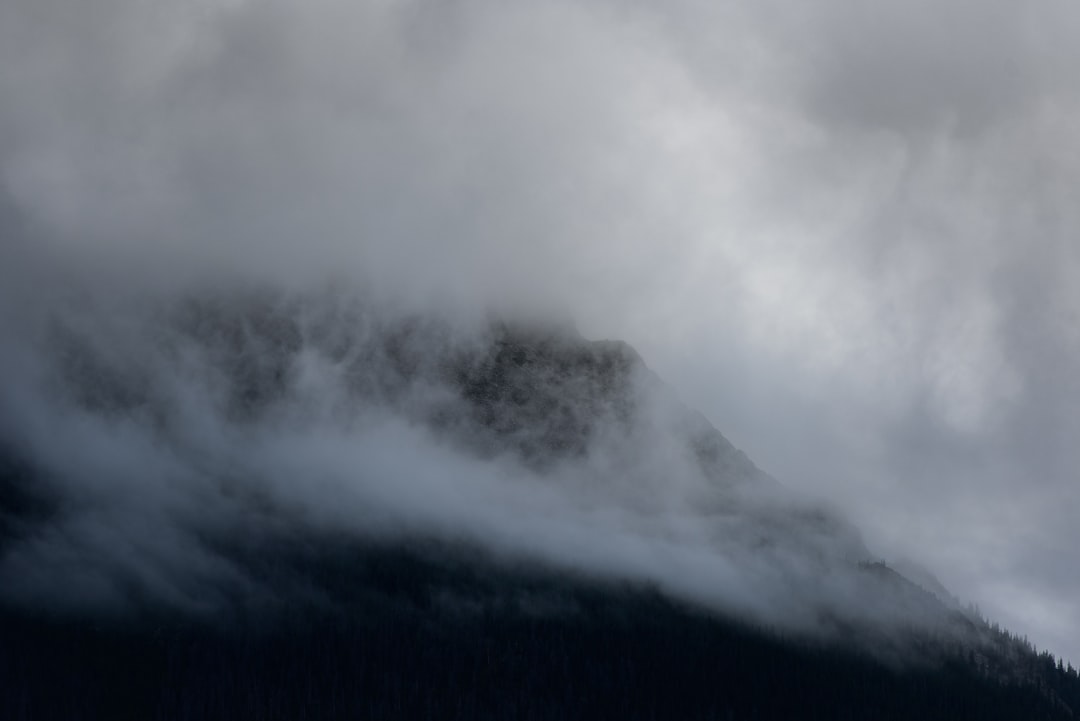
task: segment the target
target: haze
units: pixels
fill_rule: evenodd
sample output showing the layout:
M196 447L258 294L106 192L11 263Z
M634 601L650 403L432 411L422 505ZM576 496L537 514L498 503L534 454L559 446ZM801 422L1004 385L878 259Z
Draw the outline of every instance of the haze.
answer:
M929 566L954 593L1054 653L1080 659L1077 461L1080 340L1080 216L1073 191L1080 177L1079 9L1066 2L894 2L872 8L837 0L797 9L780 3L645 3L595 0L543 3L206 0L170 5L121 0L9 0L0 9L0 258L7 327L20 324L28 297L71 277L104 276L147 285L234 271L298 283L330 274L358 278L405 303L517 308L570 315L588 337L622 338L753 459L788 486L838 504L862 528L871 547L908 554ZM11 368L20 354L9 347L2 361Z

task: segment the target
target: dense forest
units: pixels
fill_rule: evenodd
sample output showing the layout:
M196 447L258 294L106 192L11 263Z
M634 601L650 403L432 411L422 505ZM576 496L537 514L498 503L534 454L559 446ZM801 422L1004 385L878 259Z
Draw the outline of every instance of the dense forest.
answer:
M833 512L794 500L699 414L684 406L625 343L587 341L570 330L491 325L470 336L436 319L380 319L361 305L332 296L309 299L259 295L188 301L142 316L78 315L50 324L41 358L46 381L33 398L44 420L32 426L8 407L0 418L0 720L28 719L920 719L1074 719L1080 711L1080 682L1074 670L874 559L854 526ZM768 609L721 610L724 601L741 595ZM343 438L338 446L290 446L298 438ZM696 586L684 577L696 567L706 583ZM629 567L620 543L637 550Z
M646 585L584 579L490 557L476 549L451 549L434 543L347 547L326 539L325 545L291 542L269 549L233 549L267 588L274 585L281 593L239 600L228 613L204 616L137 604L121 615L86 617L6 608L0 622L0 692L4 719L415 719L1048 719L1072 719L1080 705L1080 684L1075 671L991 628L997 642L980 648L951 646L931 638L909 639L911 656L884 658L853 638L796 636L733 621L672 601Z

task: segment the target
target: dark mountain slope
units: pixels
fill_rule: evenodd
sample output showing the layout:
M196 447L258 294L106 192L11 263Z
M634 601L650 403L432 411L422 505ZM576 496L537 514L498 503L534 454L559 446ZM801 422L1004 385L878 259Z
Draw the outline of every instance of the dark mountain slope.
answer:
M0 718L350 718L1069 719L1080 706L1077 674L872 559L852 524L813 504L795 500L697 413L685 407L626 344L587 341L568 329L500 321L454 323L443 317L384 312L368 299L335 291L302 295L258 289L137 303L58 305L24 337L35 372L6 384L0 397Z
M509 565L480 552L419 544L384 547L348 547L308 542L261 549L252 561L265 580L292 591L273 603L208 618L178 616L149 606L120 618L71 618L8 608L0 618L0 691L6 718L161 719L253 718L640 719L1072 719L1080 694L1077 678L1031 657L1026 678L1002 679L962 651L932 650L918 663L892 667L841 640L826 641L784 637L679 604L641 584L590 581L539 568Z

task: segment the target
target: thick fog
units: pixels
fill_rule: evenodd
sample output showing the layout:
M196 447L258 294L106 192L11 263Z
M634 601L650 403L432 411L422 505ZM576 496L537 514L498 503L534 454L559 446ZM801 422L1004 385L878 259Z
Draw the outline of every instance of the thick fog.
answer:
M415 313L347 282L297 291L238 276L168 290L102 286L83 277L50 294L39 275L34 309L7 320L2 449L34 487L28 494L42 510L17 516L0 560L3 599L72 612L125 610L147 600L194 612L226 611L237 598L288 593L258 581L218 541L256 544L297 537L329 545L341 540L384 544L422 540L479 547L507 564L538 564L564 572L655 585L678 597L775 627L814 633L828 631L836 618L869 620L882 629L940 622L891 586L880 589L856 564L873 560L856 529L820 504L785 491L683 404L623 343L588 343L566 326L450 315L431 308ZM523 372L499 359L499 348L533 359Z
M176 6L129 1L13 0L0 6L0 274L4 287L4 423L22 438L51 439L71 451L55 468L101 468L110 495L153 505L172 520L204 509L197 491L206 475L160 449L135 418L102 424L49 407L40 331L56 308L77 308L99 342L151 375L166 367L123 354L123 343L148 343L104 301L79 294L80 283L168 295L238 273L302 290L325 280L360 284L399 312L436 307L464 324L490 309L573 318L587 337L624 338L687 401L787 487L837 504L859 525L873 554L910 556L932 569L957 595L1054 652L1080 658L1080 577L1075 562L1077 388L1080 218L1070 191L1080 179L1077 64L1080 12L1065 2L896 2L871 9L836 0L798 9L776 3L548 3L205 0ZM578 524L580 510L533 489L484 507L436 490L457 476L484 499L523 480L496 462L464 467L410 426L388 423L370 435L371 478L391 478L398 447L417 448L414 494L441 503L413 504L398 486L366 485L388 509L377 518L426 525L461 522L553 556L572 552L543 545L572 538L535 518ZM352 503L328 504L353 463L327 421L264 450L268 435L236 440L212 421L213 387L181 375L175 394L185 448L214 449L244 477L266 468L268 480L310 457L326 461L309 494L286 484L280 489L320 522L338 524ZM85 528L78 549L103 548L138 574L168 579L182 524L140 529L155 517L107 504L117 518ZM610 519L579 527L613 529L589 567L649 566L657 537ZM184 570L217 578L217 559L183 557ZM46 589L53 566L18 558ZM670 522L677 546L702 531ZM504 528L517 510L537 524ZM109 536L148 539L129 550ZM88 575L82 593L106 592ZM728 593L725 604L753 605ZM70 555L70 574L86 567Z

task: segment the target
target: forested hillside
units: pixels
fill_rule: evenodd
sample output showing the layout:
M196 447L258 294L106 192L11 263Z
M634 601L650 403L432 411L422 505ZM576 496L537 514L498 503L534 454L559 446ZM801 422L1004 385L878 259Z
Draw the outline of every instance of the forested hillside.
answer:
M925 637L912 646L919 654L889 662L842 638L796 637L726 619L670 600L642 584L588 581L540 569L507 565L478 552L421 546L367 549L302 544L260 553L252 570L288 590L282 602L258 602L222 617L180 616L145 606L113 618L58 617L43 611L5 609L0 624L0 691L6 719L349 719L886 719L1071 720L1080 704L1080 683L1076 675L1002 637L996 651L951 647Z
M0 689L4 719L399 719L1072 719L1080 705L1078 674L871 556L854 525L825 507L794 497L672 392L627 344L587 341L568 327L490 320L464 327L437 316L385 315L358 295L297 295L257 289L137 305L62 306L35 326L36 365L1 398L0 429Z

